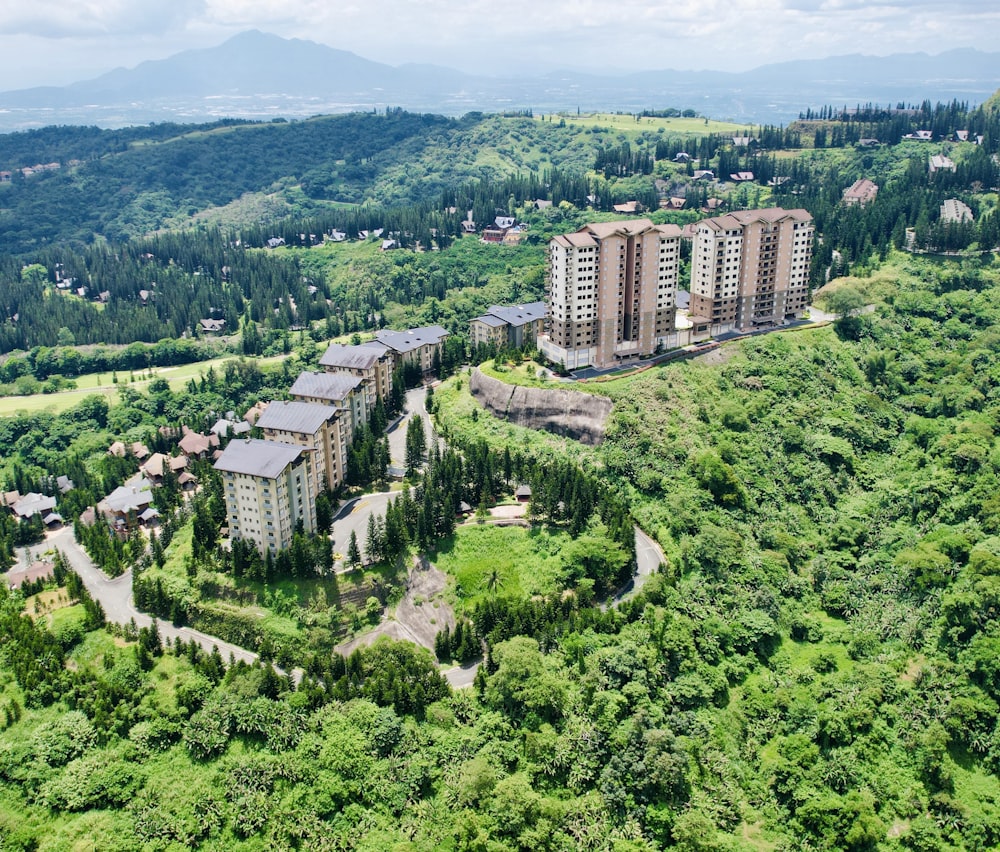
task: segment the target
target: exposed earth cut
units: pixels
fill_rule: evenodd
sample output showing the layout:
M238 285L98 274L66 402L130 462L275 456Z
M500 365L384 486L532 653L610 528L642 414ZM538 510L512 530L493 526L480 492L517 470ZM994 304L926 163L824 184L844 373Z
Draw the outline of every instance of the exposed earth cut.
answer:
M493 415L519 426L545 431L577 440L588 445L598 445L604 441L606 423L614 403L608 398L572 390L531 388L507 384L484 374L477 368L471 372L470 387L472 395Z

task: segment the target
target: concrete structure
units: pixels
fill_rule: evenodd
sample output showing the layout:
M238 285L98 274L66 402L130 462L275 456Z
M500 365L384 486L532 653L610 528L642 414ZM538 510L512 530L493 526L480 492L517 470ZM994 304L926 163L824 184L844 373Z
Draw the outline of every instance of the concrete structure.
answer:
M435 356L440 357L443 341L449 334L442 326L435 325L401 331L383 329L376 332L376 340L392 352L394 369L405 364L417 365L425 375L433 371Z
M347 374L306 371L300 374L290 390L290 395L296 400L332 406L342 414L341 427L346 433L344 437L349 445L353 439L354 431L360 426L367 423L370 413L362 379Z
M875 200L880 186L865 178L861 178L843 192L843 200L845 204L849 206L856 205L863 206Z
M548 330L537 342L545 357L572 370L586 366L605 367L651 355L659 348L670 348L675 330L675 297L678 281L681 229L675 225L656 226L648 219L589 224L576 232L559 236L550 240L547 290L549 309Z
M327 487L335 489L342 483L346 469L348 445L346 438L346 429L342 428L341 411L330 405L297 401L273 401L259 418L256 425L263 430L265 439L301 446L315 451L313 469L313 493L317 495Z
M283 550L290 546L297 525L300 521L305 532L313 532L316 526L313 462L313 450L285 443L246 438L231 441L216 463L215 468L221 472L226 503L227 520L230 538L253 541L261 554Z
M536 342L544 331L544 321L547 314L545 302L535 302L522 305L510 306L492 305L484 315L474 318L470 323L470 339L473 346L484 344L493 344L500 348L521 348L527 344Z
M940 208L940 217L941 221L955 223L970 222L974 221L974 215L970 207L958 199L946 199L942 204Z
M369 407L373 407L376 399L386 400L390 394L394 360L391 349L375 340L366 344L352 345L331 344L319 361L319 365L327 372L335 374L340 373L360 378L364 384Z
M813 236L813 217L803 209L768 208L760 210L740 211L701 221L697 225L692 250L692 264L690 317L692 321L708 320L713 335L734 329L750 329L780 324L800 316L807 306L809 294L809 276Z

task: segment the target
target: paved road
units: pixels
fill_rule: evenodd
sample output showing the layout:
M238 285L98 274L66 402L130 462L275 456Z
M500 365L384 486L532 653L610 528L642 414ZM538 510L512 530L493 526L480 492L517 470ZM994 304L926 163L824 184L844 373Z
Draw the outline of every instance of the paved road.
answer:
M151 617L135 608L132 602L132 574L131 570L116 578L110 579L96 567L84 549L75 539L72 528L68 526L48 535L45 542L32 548L33 556L51 550L58 550L62 552L71 566L81 578L93 598L101 603L108 621L123 625L134 619L137 627L149 627L152 623ZM175 627L170 622L158 621L158 629L162 638L181 639L187 642L193 639L208 652L215 646L226 661L231 656L236 660L252 663L258 659L256 653L187 627Z

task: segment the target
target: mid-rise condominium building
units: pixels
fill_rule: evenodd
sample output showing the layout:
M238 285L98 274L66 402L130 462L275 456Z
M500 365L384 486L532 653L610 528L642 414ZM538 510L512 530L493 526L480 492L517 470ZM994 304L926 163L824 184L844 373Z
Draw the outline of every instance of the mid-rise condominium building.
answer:
M300 521L305 532L313 532L316 526L313 462L313 450L285 443L247 438L231 441L215 464L222 476L230 538L253 541L261 554L280 551L289 547L297 525Z
M327 486L334 490L342 483L346 467L348 445L346 439L347 429L342 428L342 412L331 405L298 401L272 401L260 416L256 425L263 431L264 437L268 440L305 447L314 451L314 462L312 466L314 495L319 495Z
M576 232L555 237L549 243L548 309L548 330L538 341L539 350L550 360L573 370L586 366L605 367L647 356L664 346L676 328L676 297L680 252L681 229L675 225L656 226L648 219L589 224Z
M334 406L341 414L341 427L345 434L345 440L349 445L353 439L355 430L369 421L374 400L369 395L362 379L346 373L331 373L315 371L305 371L300 374L288 392L295 400Z
M700 221L696 226L691 256L690 312L692 321L703 318L709 321L713 335L734 329L750 329L771 326L799 317L808 305L809 277L814 228L812 216L803 209L770 208L736 212Z
M390 393L394 359L390 349L377 341L356 345L346 345L331 343L318 363L327 373L344 373L362 379L373 408L375 399L380 398L386 400Z
M544 321L547 314L546 302L534 302L520 305L508 306L493 305L481 316L474 318L470 323L470 340L473 346L493 344L498 348L520 348L536 342L544 330Z

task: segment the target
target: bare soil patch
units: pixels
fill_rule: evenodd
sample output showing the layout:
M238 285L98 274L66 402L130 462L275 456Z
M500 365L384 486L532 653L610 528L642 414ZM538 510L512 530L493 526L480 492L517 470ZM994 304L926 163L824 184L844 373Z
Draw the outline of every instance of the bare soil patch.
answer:
M408 641L421 645L433 651L435 636L447 625L450 629L455 627L454 612L443 596L449 578L423 557L418 557L408 575L406 592L392 615L385 616L381 624L372 630L336 647L336 651L346 656L359 647L372 645L380 636L387 636L395 640Z

